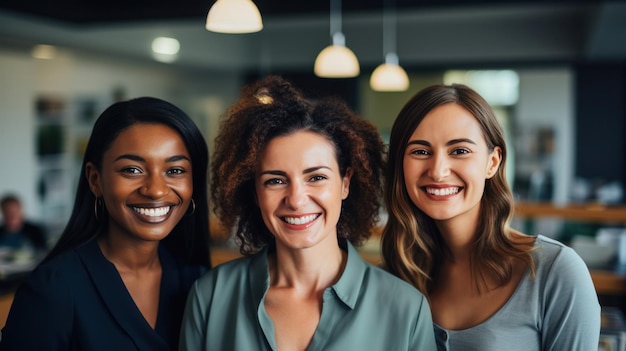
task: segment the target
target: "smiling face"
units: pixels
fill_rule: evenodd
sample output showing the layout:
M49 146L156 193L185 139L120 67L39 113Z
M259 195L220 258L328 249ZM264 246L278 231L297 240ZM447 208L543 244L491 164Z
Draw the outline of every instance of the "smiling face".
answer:
M448 103L435 108L428 113L410 137L404 153L403 166L405 183L409 196L414 204L434 220L447 220L459 217L477 221L480 201L483 195L486 180L494 175L500 163L501 157L499 147L489 150L479 123L471 113L457 104ZM475 221L467 225L476 225Z
M348 196L350 172L345 176L341 176L334 146L326 137L309 131L299 131L288 135L274 138L267 145L262 153L256 174L255 186L258 204L265 224L275 237L277 248L285 248L293 250L310 248L320 243L337 246L337 225L341 212L342 200Z
M115 139L108 150L104 153L101 170L97 170L93 164L89 163L86 168L87 176L91 189L95 196L103 199L108 215L108 235L112 237L120 237L143 241L157 241L166 237L185 214L189 206L193 191L192 174L192 167L189 154L182 139L176 131L163 124L148 124L140 123L127 128Z

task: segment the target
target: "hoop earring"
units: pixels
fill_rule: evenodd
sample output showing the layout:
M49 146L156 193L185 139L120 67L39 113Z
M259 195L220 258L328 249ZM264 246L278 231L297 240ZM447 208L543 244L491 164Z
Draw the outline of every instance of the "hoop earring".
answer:
M191 207L192 209L190 213L187 213L187 216L191 216L195 214L196 209L196 205L194 200L195 199L191 198Z
M94 214L97 221L99 221L98 208L102 206L102 199L98 197L96 197L94 203Z

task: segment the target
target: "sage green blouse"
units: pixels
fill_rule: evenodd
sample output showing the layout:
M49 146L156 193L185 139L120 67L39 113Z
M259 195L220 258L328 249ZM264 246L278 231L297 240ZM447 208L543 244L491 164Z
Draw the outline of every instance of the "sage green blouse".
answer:
M338 282L324 291L321 317L308 349L331 351L368 350L393 351L412 350L435 351L436 347L432 319L427 301L421 293L407 283L377 267L363 261L351 243L344 243L348 254L346 267ZM268 254L266 249L253 256L239 259L215 267L196 281L189 294L181 331L180 351L223 350L276 350L273 322L264 308L264 298L269 286Z

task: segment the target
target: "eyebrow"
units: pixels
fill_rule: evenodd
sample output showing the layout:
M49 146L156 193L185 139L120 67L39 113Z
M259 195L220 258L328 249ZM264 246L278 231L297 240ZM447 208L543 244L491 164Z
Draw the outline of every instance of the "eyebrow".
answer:
M142 157L137 155L131 154L124 154L119 156L113 161L123 160L121 159L126 159L139 162L146 162L145 158ZM190 162L192 161L186 156L184 155L175 155L169 157L165 159L165 162L174 162L182 160L186 160Z
M268 174L270 175L287 176L287 173L283 171L277 170L268 170L260 173L260 175L264 175ZM304 170L303 170L302 174L306 174L311 173L317 171L321 169L326 169L331 170L329 167L325 166L314 166L316 167L311 167Z
M461 143L468 143L476 145L476 141L475 143L472 139L466 138L461 138L457 139L453 139L447 142L445 146L449 146ZM428 147L432 146L431 143L425 140L421 140L417 139L419 140L410 140L407 144L407 146L412 145L419 145L428 146Z

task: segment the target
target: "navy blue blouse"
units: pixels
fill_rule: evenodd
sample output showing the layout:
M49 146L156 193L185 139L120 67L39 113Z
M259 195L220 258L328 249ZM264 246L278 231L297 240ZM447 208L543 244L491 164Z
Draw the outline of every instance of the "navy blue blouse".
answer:
M164 245L160 245L159 253L162 269L159 306L156 327L152 328L144 318L131 297L114 265L104 257L95 239L79 247L64 253L42 265L32 272L26 282L18 289L0 340L0 350L125 350L144 350L148 351L175 350L178 342L178 335L186 298L191 285L203 271L200 267L183 265L171 255Z

